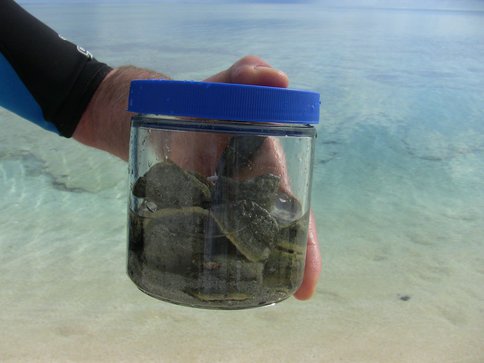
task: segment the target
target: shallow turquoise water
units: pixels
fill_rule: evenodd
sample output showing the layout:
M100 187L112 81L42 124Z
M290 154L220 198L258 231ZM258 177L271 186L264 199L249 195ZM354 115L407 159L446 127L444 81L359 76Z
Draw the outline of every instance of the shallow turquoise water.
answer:
M484 192L484 5L478 1L444 2L400 2L390 9L384 3L348 2L162 4L147 3L27 4L28 9L70 39L90 50L96 57L113 65L134 64L158 70L180 79L202 79L221 70L245 54L257 54L289 74L292 87L319 90L323 99L314 173L313 199L325 268L315 298L303 303L291 300L270 308L239 312L211 312L178 307L156 301L138 292L125 273L127 180L126 164L112 157L45 132L0 109L3 131L0 137L0 211L0 307L0 360L112 360L211 361L420 362L480 362L484 360Z

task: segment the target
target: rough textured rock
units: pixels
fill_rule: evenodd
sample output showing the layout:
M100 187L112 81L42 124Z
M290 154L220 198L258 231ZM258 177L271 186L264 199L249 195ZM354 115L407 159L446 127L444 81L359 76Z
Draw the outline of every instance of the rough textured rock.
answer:
M132 189L133 195L139 198L145 198L155 203L159 209L166 208L193 206L201 206L210 201L211 197L210 189L207 183L203 183L198 175L185 171L171 161L167 161L156 164L149 169L147 173L137 180Z
M236 247L238 251L242 254L250 261L256 262L265 260L269 256L270 250L273 246L277 236L278 228L277 223L267 210L261 207L256 202L243 200L236 202L218 205L212 207L211 212L222 231L226 236Z
M296 198L280 189L280 178L272 173L241 181L225 176L209 178L184 170L168 160L155 165L134 184L132 191L135 201L130 211L128 273L141 290L161 299L192 306L222 308L232 308L262 305L287 298L300 284L304 270L308 219L309 213L302 215L302 206ZM237 151L246 146L234 144L232 150L227 151L229 159L238 157Z

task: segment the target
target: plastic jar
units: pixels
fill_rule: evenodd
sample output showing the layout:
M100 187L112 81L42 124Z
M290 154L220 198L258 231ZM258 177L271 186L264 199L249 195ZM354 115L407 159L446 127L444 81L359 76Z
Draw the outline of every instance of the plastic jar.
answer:
M319 119L319 94L314 92L268 87L217 83L156 80L140 80L131 82L129 111L137 113L132 119L129 162L130 178L128 252L128 274L139 289L156 298L177 304L195 307L221 309L237 309L261 306L285 300L296 291L303 279L307 239L315 130L313 126Z

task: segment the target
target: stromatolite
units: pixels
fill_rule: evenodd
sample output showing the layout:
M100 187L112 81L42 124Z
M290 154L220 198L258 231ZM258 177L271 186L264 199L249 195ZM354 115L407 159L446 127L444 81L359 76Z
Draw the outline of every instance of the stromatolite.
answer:
M129 250L129 275L145 291L162 299L195 306L227 307L248 304L254 305L287 297L287 291L293 291L301 281L304 268L305 248L307 229L307 214L301 215L302 209L298 200L280 189L280 178L272 174L261 175L247 180L238 180L225 176L207 178L183 169L169 160L154 165L134 183L132 192L139 202L132 204L138 208L130 211Z
M216 181L214 188L214 193L219 195L213 196L214 203L228 203L242 200L253 201L263 208L269 211L273 208L276 202L276 196L279 189L280 179L278 176L271 174L266 174L242 181L222 176L219 176Z
M277 236L278 228L277 223L270 213L253 201L240 200L240 201L213 206L211 211L220 228L226 236L247 259L254 262L266 260L274 243Z
M211 194L208 184L201 181L198 175L186 171L182 169L177 165L169 160L156 164L150 168L148 172L137 180L132 189L133 195L140 198L145 198L155 203L158 208L166 208L192 206L202 206L210 200Z

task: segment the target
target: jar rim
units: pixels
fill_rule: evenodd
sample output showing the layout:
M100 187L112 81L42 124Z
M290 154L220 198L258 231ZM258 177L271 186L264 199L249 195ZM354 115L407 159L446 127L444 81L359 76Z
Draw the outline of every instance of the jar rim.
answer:
M140 127L144 128L177 131L219 133L245 135L274 136L307 137L314 138L317 134L316 129L313 125L305 124L292 124L276 123L244 122L243 124L237 121L191 118L180 116L171 116L150 114L152 115L137 114L132 117L132 127Z

